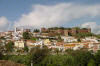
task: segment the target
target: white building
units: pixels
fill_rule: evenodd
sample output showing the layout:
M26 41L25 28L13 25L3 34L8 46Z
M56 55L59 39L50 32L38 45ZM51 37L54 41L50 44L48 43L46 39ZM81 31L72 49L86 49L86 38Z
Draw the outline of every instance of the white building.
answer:
M23 31L23 29L19 30L15 27L15 29L13 35L13 39L16 40L20 40L23 36L22 37Z
M69 37L71 36L67 37L64 36L60 38L64 39L64 42L69 42L67 43L73 42L77 42L77 39L73 37Z
M25 44L26 43L22 40L18 41L16 41L14 42L14 46L18 48L24 48Z
M96 39L98 38L92 37L87 37L84 39L81 40L84 41L88 41L97 43L100 42Z

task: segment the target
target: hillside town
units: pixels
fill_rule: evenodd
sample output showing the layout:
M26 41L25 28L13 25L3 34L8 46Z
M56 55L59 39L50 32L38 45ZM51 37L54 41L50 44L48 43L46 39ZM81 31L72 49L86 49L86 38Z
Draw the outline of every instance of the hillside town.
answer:
M0 0L0 66L100 66L100 0Z
M44 28L39 29L41 30L37 29L34 29L33 31L30 29L22 29L24 28L20 29L15 27L14 31L0 32L0 48L3 53L6 54L7 51L10 51L10 46L12 46L11 49L12 50L13 48L13 52L12 53L22 52L22 54L29 52L30 52L31 48L38 46L40 46L42 48L44 46L46 46L53 51L56 49L58 49L58 50L63 52L68 49L78 50L79 49L85 48L89 50L89 51L98 52L96 51L100 50L100 39L95 36L91 33L91 28L81 28L77 27L69 28L60 27ZM9 44L13 44L13 47L12 45ZM85 35L87 36L84 36Z

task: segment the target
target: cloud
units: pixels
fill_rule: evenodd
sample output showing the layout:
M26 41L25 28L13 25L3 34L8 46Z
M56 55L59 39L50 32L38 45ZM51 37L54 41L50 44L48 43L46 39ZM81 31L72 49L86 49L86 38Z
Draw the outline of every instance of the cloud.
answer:
M8 22L7 18L2 16L1 18L0 16L0 31L4 31L8 29L9 25L9 20Z
M56 26L60 26L64 24L64 25L71 21L71 20L83 18L85 17L92 18L99 16L100 16L100 7L99 7L100 5L79 5L72 3L59 3L61 4L49 5L33 5L31 12L30 12L27 14L23 14L20 18L19 20L15 21L15 25L18 26L27 26L42 27L49 27Z
M100 6L99 4L93 5L80 5L73 3L59 3L61 4L49 5L33 5L31 11L27 14L22 14L22 15L16 22L15 20L13 25L12 25L10 21L5 17L0 17L0 31L8 30L8 29L12 27L11 26L15 27L14 26L31 26L39 28L42 27L51 27L64 25L65 26L67 24L71 23L72 20L86 18L88 19L89 18L91 19L95 17L100 17ZM92 28L92 32L98 34L100 34L100 25L96 25L98 24L95 22L88 22L88 21L84 23L80 26L83 27L90 27ZM79 23L77 22L76 22L77 24Z
M100 25L99 25L95 22L87 22L85 23L84 23L80 26L83 28L91 28L93 33L98 34L100 34Z

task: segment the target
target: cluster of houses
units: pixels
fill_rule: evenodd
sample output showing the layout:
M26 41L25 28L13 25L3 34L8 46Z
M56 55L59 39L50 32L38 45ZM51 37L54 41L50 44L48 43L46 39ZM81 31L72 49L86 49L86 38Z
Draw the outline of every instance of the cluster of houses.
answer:
M53 49L51 50L58 49L64 51L67 49L71 49L76 50L83 48L88 48L86 49L91 50L95 52L98 50L100 50L100 44L99 39L93 36L87 37L81 39L81 42L78 41L78 38L72 36L70 35L75 35L75 34L83 32L82 33L92 32L91 31L90 27L89 29L84 28L84 29L71 28L73 29L60 29L62 28L55 29L51 29L41 28L41 31L39 32L33 32L29 29L17 29L16 27L14 31L0 32L0 38L1 36L0 43L0 44L4 45L8 43L6 42L13 41L14 43L14 48L19 49L23 49L26 45L29 49L29 50L34 47L37 46L41 46L41 47L45 45L49 48ZM31 39L27 40L24 40L23 37L23 32L28 32L33 36L31 37L39 38L35 40L29 40ZM60 39L63 41L57 41L59 40L58 37L60 34Z

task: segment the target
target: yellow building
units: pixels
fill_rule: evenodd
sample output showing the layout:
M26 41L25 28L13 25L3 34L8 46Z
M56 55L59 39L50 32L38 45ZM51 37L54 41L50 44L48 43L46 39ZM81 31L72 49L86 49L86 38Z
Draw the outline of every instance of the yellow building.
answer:
M14 46L18 48L24 48L25 44L23 40L19 40L21 41L16 41L14 42Z
M44 45L51 45L51 41L49 39L45 39L44 41Z
M66 44L63 46L67 49L70 49L68 48L72 49L77 45L73 44Z

